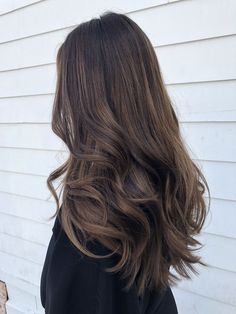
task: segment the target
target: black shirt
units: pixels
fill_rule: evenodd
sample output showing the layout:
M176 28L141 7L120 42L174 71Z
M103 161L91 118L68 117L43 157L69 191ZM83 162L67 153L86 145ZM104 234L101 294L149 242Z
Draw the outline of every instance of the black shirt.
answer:
M71 242L63 230L57 217L54 222L53 231L48 247L41 276L40 290L41 296L41 302L44 308L46 314L178 314L175 301L170 287L167 288L165 292L160 293L156 291L146 291L143 297L139 298L136 292L136 287L134 286L127 292L123 291L124 283L117 274L105 272L104 267L111 266L112 258L100 260L95 260L82 254ZM109 252L97 242L97 245L92 244L91 248L94 253L104 255Z

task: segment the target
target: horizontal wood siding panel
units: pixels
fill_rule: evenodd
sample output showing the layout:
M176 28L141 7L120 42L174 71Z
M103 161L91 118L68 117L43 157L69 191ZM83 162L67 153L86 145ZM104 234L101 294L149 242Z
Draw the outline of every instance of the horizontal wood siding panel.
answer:
M0 15L6 14L16 10L19 9L21 9L26 6L39 2L43 0L1 0L0 5Z
M0 109L1 113L0 119L0 123L15 123L19 122L24 123L38 123L36 122L45 123L49 123L51 120L52 103L53 103L54 94L47 95L36 95L23 97L1 98L0 96Z
M119 0L114 0L109 3L105 0L90 2L84 2L82 6L78 0L68 0L66 4L64 0L51 0L49 1L43 1L33 6L26 7L22 10L19 10L8 16L2 16L0 20L0 30L4 27L5 31L0 34L0 42L3 42L37 34L78 24L92 17L97 16L107 10L112 10L123 13L126 13L130 11L134 11L143 9L158 5L168 4L168 2L174 2L176 1L160 0L137 0L133 1ZM11 25L17 25L17 28L12 28Z
M216 162L206 161L195 161L202 171L208 182L210 189L211 193L211 197L215 198L226 199L236 201L236 194L235 187L236 183L235 166L233 163ZM23 174L19 173L9 172L0 171L0 191L3 192L35 198L41 200L46 200L53 201L53 198L49 192L47 187L46 182L47 177L43 176ZM227 182L227 185L224 183Z
M24 314L24 311L23 313L22 308L20 308L16 305L14 304L16 303L12 302L9 300L6 304L6 309L7 313L12 314Z
M180 122L215 121L236 121L236 80L229 81L207 82L184 84L168 85L167 88L172 100L176 112ZM51 120L51 115L52 105L54 98L54 93L50 93L52 94L25 96L20 97L0 98L0 108L1 114L0 119L0 123L15 123L19 122L42 123L49 123Z
M26 281L20 278L16 277L12 274L11 273L3 272L0 267L0 276L1 280L16 287L17 287L23 291L30 293L36 296L40 295L39 294L39 285L34 285L33 283L29 282ZM14 300L13 301L14 303Z
M165 82L168 84L178 84L188 82L215 81L216 80L227 80L236 78L236 47L235 42L236 36L232 36L228 37L224 37L175 45L171 46L158 47L156 50L159 61Z
M0 197L1 201L0 206L0 212L11 215L38 222L52 224L52 222L48 220L50 216L54 214L56 207L52 202L47 202L22 196L0 192ZM225 200L216 199L212 199L210 212L207 218L203 231L209 233L226 237L236 238L236 231L234 221L235 214L236 202ZM222 224L222 220L224 220L224 224Z
M228 7L220 0L217 1L213 0L209 1L201 0L196 1L184 1L181 3L177 3L171 5L157 6L148 10L142 10L128 15L137 22L148 35L154 46L167 45L189 41L198 40L231 34L236 34L236 26L233 18L236 14L233 4L234 0L228 1ZM53 29L46 33L11 42L2 43L1 47L2 57L0 61L0 71L4 70L36 65L54 62L57 49L63 41L65 37L75 26L56 31ZM219 18L227 18L229 23L219 24ZM209 24L209 8L213 8L214 11L211 10L211 15L213 19ZM199 19L193 19L192 14L198 15ZM228 10L231 2L232 10ZM155 24L155 28L150 26ZM72 7L68 9L75 10ZM214 6L211 4L215 2ZM39 49L41 53L38 54Z
M32 310L35 311L37 310L36 303L36 299L34 295L26 292L10 284L8 284L7 287L8 295L10 300L14 300L14 305L19 307L20 308L25 312L22 313L32 313Z
M145 31L154 43L164 44L172 42L178 42L210 37L221 36L234 33L236 32L235 25L233 22L235 14L234 0L227 0L227 6L220 0L208 0L182 1L178 2L170 1L169 5L158 6L169 2L166 0L140 1L113 1L108 4L104 1L99 1L99 3L84 3L82 7L76 0L70 1L70 5L64 6L63 0L57 1L56 6L54 1L47 1L47 3L40 3L34 6L13 14L10 18L2 19L2 24L7 25L11 23L16 24L19 26L13 34L9 26L7 32L0 37L1 42L34 35L40 33L71 26L79 23L92 15L98 15L103 11L109 9L117 10L121 12L135 11L139 12L129 13L130 17L136 21ZM44 19L44 23L32 23L36 19L40 19L40 17ZM218 24L219 19L228 21L228 23ZM193 15L198 16L198 19L192 19ZM149 10L141 10L150 7ZM24 15L24 19L20 18Z
M235 70L236 68L236 58L235 60L236 49L235 40L236 36L227 37L176 45L160 47L156 49L157 54L163 74L164 79L166 84L179 84L189 82L197 82L217 80L231 80L236 78ZM7 97L40 94L46 94L54 92L56 80L55 63L46 65L3 72L0 73L0 93L1 97Z
M6 214L0 213L0 233L1 233L14 237L41 245L45 246L49 243L49 239L51 235L52 231L52 225L47 224L43 223L39 223L32 221L26 220L23 218L11 216Z
M47 176L57 167L61 165L67 158L69 153L63 152L59 152L46 150L42 150L32 149L34 150L26 149L2 148L0 148L0 164L2 168L1 170L12 172L22 173L27 174ZM15 160L19 160L16 164Z
M47 223L52 224L52 222L48 220L50 216L54 214L56 207L52 202L47 202L22 196L0 192L1 201L0 208L0 212L11 215L39 222ZM216 199L211 199L211 208L206 221L203 231L209 233L226 237L236 238L236 231L234 221L235 214L236 202L232 201ZM224 224L222 224L222 220L224 220Z
M203 232L200 236L196 237L203 245L203 247L200 252L199 252L205 261L211 266L222 269L226 271L228 270L236 273L236 262L235 264L236 256L236 237L235 239L227 237L223 237L219 235L208 234ZM219 255L219 248L221 248L221 252Z
M43 151L21 150L14 150L14 148L30 148L40 150L54 150L58 151L54 155L60 156L58 150L67 151L64 143L53 133L49 124L20 124L0 124L0 149L2 152L0 159L4 163L0 163L1 170L8 170L31 173L36 165L35 161L41 159L41 163L49 157L51 158L53 155L48 153ZM214 122L210 123L206 122L185 122L180 125L182 136L189 151L193 159L220 161L236 162L236 146L230 144L234 141L236 130L236 122L230 122L226 123L220 122ZM54 156L47 165L39 166L38 171L37 168L35 174L46 174L45 170L41 172L41 166L47 171L57 164ZM3 148L13 148L12 152L16 151L16 156L22 156L23 158L16 166L14 163L14 155L8 158L9 150ZM32 160L27 164L24 163L24 158L28 158L32 153ZM15 139L18 137L20 138L16 143ZM60 158L59 162L63 160Z
M53 92L54 92L56 80L56 72L55 63L54 64L36 67L22 69L13 71L3 72L0 73L0 93L1 97L6 97L43 94L47 94Z
M7 254L18 257L36 264L42 265L44 259L46 255L46 246L44 245L34 243L27 240L24 240L20 238L6 234L2 233L1 236L0 247L0 251Z
M203 229L207 232L225 237L230 237L236 239L235 216L236 201L232 201L219 199L212 199L211 202L211 208L205 224ZM218 245L218 247L220 253L220 248Z
M211 299L228 304L235 307L236 305L236 284L235 286L236 278L236 272L226 271L218 268L212 267L208 267L204 268L199 266L195 268L199 270L200 276L193 275L191 280L185 280L179 283L179 287L183 289L202 296Z
M4 124L0 125L0 147L12 147L42 149L57 150L66 149L64 143L52 132L50 124L12 124L8 125ZM17 142L15 141L17 137Z
M155 7L148 10L131 13L129 16L136 21L148 36L154 46L166 45L183 42L229 35L232 34L236 34L236 30L235 17L236 13L235 2L234 0L227 0L227 4L221 0L188 0L170 5ZM219 21L228 21L224 23L219 23Z
M236 201L236 192L235 188L236 184L236 170L235 163L220 162L220 163L216 162L206 161L200 161L202 162L197 162L201 169L206 179L211 190L211 197L229 200Z
M168 85L167 88L170 95L179 120L183 122L200 121L208 122L209 121L236 121L236 80L227 80L225 81L218 81L182 84Z
M0 170L0 191L18 195L26 196L42 200L53 200L52 196L47 187L46 181L46 177L43 176L29 175L17 173L5 172L1 172Z
M0 204L0 212L9 215L15 216L23 219L30 220L37 222L44 223L52 225L52 221L48 218L54 214L56 210L56 206L54 203L26 197L7 193L0 192L1 203Z
M27 67L45 64L51 63L55 62L56 54L58 49L60 45L64 40L66 36L72 28L68 29L63 29L58 31L54 31L40 35L23 39L16 41L1 44L0 48L3 58L0 62L0 71L4 71ZM39 50L41 53L37 54Z
M181 123L181 130L185 141L190 149L191 157L195 159L236 162L236 146L232 145L235 139L236 129L236 122L211 122L213 123L205 122L191 122L187 123Z
M31 282L36 285L39 283L40 279L41 266L26 260L21 260L23 259L10 255L9 255L0 251L0 258L1 262L0 267L2 271L8 273L12 274L17 277L29 282Z
M206 314L210 313L219 314L225 313L230 314L235 314L236 310L236 307L211 299L208 298L182 289L174 288L173 291L175 297L178 302L178 307L179 313L183 313L200 314Z

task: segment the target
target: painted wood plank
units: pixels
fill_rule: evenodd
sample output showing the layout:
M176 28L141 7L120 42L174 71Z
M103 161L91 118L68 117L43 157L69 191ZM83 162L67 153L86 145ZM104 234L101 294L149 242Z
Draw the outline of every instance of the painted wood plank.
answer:
M20 258L6 254L7 253L0 252L0 256L1 262L0 267L2 271L8 273L12 274L17 277L34 284L38 284L40 280L41 271L41 267L37 264L23 260Z
M50 216L55 213L56 207L53 202L47 202L39 200L16 195L9 194L0 192L0 197L1 201L0 206L0 212L11 215L38 222L52 224L52 222L48 220ZM206 222L203 228L204 232L222 236L227 237L236 238L236 231L234 222L236 203L232 201L216 199L212 199L210 211L207 217ZM221 222L224 221L224 224Z
M43 1L33 6L27 7L21 10L16 11L12 14L8 16L2 16L0 20L0 29L4 28L6 30L0 34L0 42L3 42L20 38L57 29L79 24L84 21L93 17L97 16L107 10L112 10L123 13L139 10L157 5L167 4L169 0L145 0L147 1L139 0L132 1L118 0L114 0L110 2L103 0L92 2L84 2L82 6L80 2L73 0L68 0L66 6L64 0L51 0L49 1ZM12 25L16 25L13 29Z
M218 81L208 82L194 83L171 85L167 85L167 89L172 100L173 105L180 121L184 122L197 121L236 121L236 79L231 81Z
M40 245L40 244L45 246L48 245L52 232L52 225L39 223L31 221L26 220L22 218L11 216L6 214L0 213L0 232L8 235L14 237L32 242Z
M47 219L55 213L56 207L53 202L47 202L39 200L16 195L9 194L0 192L0 197L1 201L0 206L0 212L3 213L15 216L20 217L38 222L52 224L52 222ZM236 233L234 221L236 203L231 201L216 199L212 199L210 212L207 217L203 230L205 232L226 237L236 238ZM224 224L222 224L222 220L224 220Z
M235 182L236 178L235 171L236 173L236 168L234 163L215 162L207 161L196 161L195 159L196 164L200 167L207 181L211 191L211 197L235 201L236 199ZM0 191L34 198L44 200L54 201L46 185L46 177L40 176L29 175L17 173L4 172L0 172ZM55 182L55 186L58 186L59 182ZM207 194L204 196L208 196Z
M32 150L28 149L0 148L0 166L2 171L16 172L20 173L47 176L56 168L60 166L64 162L65 162L68 156L68 153L61 151L38 150L34 149Z
M204 268L199 266L195 268L199 269L199 276L192 276L192 280L184 280L180 282L178 286L183 289L214 300L228 304L235 307L236 305L236 273L212 267L208 267Z
M16 71L2 72L0 74L0 96L3 97L27 95L44 94L52 93L55 89L56 79L55 63L51 65L46 65L37 67L21 69Z
M216 80L230 80L236 78L236 60L235 62L236 47L235 40L236 36L220 38L202 41L156 48L156 51L163 75L164 80L166 84L179 84L189 82L200 82ZM46 94L54 92L56 80L55 63L52 64L4 72L0 72L0 93L1 97L10 97L24 95Z
M4 253L18 257L19 257L28 261L42 265L43 262L46 254L46 246L44 245L38 244L13 236L4 233L0 233L0 251Z
M221 122L187 122L185 123L181 123L181 131L185 142L187 143L191 157L195 159L208 160L223 161L236 162L236 145L232 145L236 138L236 122L227 122L229 123Z
M56 204L53 202L48 202L17 195L5 193L0 192L0 200L1 198L0 206L0 212L3 213L14 216L19 217L26 220L30 220L41 223L52 225L53 223L49 218L55 213L56 209Z
M236 13L236 10L232 0L228 0L227 4L219 0L200 0L198 1L184 1L180 3L176 2L175 4L158 6L128 14L147 34L154 46L166 45L183 42L197 40L205 38L211 38L236 33L236 25L234 17ZM1 45L0 49L2 57L0 61L0 71L4 70L24 67L54 62L57 50L60 44L64 41L65 37L75 26L55 31L53 30L44 34L6 43ZM219 19L227 19L227 23L219 24ZM199 17L193 20L192 15ZM208 22L211 15L211 23Z
M227 237L236 238L235 217L236 202L234 201L225 200L219 199L212 199L211 202L211 207L210 212L207 217L206 222L203 229L206 232Z
M27 282L20 278L16 277L12 274L11 274L1 271L1 268L0 271L0 276L2 281L9 283L7 284L11 284L25 292L30 293L34 295L38 295L39 291L39 284L35 285L29 282Z
M0 96L0 109L1 113L0 119L0 123L18 123L16 122L25 123L36 123L38 122L43 123L47 122L47 123L51 122L51 116L54 94L50 94L46 95L39 95L22 97L2 98Z
M169 85L167 85L167 89L171 97L174 108L181 122L214 121L236 121L236 80L231 81L205 82L200 83ZM54 94L49 94L47 95L37 95L21 97L0 98L0 108L1 114L0 119L0 123L13 123L22 122L47 123L51 122L51 113L54 96Z
M39 149L60 150L66 150L65 144L53 133L51 129L51 125L47 124L16 124L18 125L12 124L0 124L0 147L11 147L30 148Z
M197 237L204 246L198 253L210 266L216 267L222 269L226 271L231 271L236 273L236 262L235 264L236 256L236 239L225 237L219 235L215 235L204 233L202 233Z
M165 83L170 84L177 84L189 82L214 81L217 80L227 80L236 78L236 47L235 40L236 36L232 36L228 37L224 37L176 45L170 46L166 46L155 48L160 65Z
M51 194L48 189L47 186L46 181L46 177L40 176L21 174L17 173L5 172L1 172L0 170L0 191L25 196L42 200L48 200L53 201Z
M55 213L56 207L53 202L47 202L21 196L4 193L0 193L0 197L1 201L0 206L0 212L11 215L24 218L28 220L32 220L37 222L53 224L47 219ZM236 203L232 201L216 199L212 199L210 212L207 217L206 222L203 228L204 232L222 236L227 237L236 238L236 231L234 221ZM222 224L222 220L224 220L224 224Z
M200 163L196 161L199 165L203 172L205 176L212 193L211 197L217 198L235 201L236 199L236 192L235 188L236 184L236 168L235 163L220 162L202 161Z
M22 291L22 289L20 289L10 284L8 284L7 287L9 299L15 306L17 306L22 309L23 313L29 313L29 311L33 311L35 312L37 310L36 305L36 296L35 296L32 294Z
M0 145L1 155L0 160L1 170L13 171L27 173L33 173L43 175L47 175L49 171L66 160L68 150L65 145L52 131L49 124L2 124L0 127ZM235 162L236 150L235 146L230 144L235 141L236 127L236 122L185 122L180 125L183 140L189 151L191 158L196 159L205 160ZM15 164L14 157L18 157L19 163ZM23 161L32 157L28 164ZM15 153L9 157L10 152ZM49 162L45 165L43 161ZM15 138L19 138L17 142ZM34 151L30 149L38 149ZM48 152L43 150L50 150Z
M14 303L9 300L6 304L6 309L8 314L24 314L22 307L19 308L19 307L14 304ZM32 314L32 313L33 312L29 313Z
M2 58L6 61L0 60L0 71L5 71L10 69L14 69L33 66L52 63L56 61L56 54L59 47L64 41L66 36L74 27L57 31L53 31L41 35L30 37L25 38L20 40L7 42L0 45L0 51Z
M71 1L67 8L62 7L58 0L59 7L52 10L57 9L57 15L61 15L66 9L67 16L60 20L60 25L53 16L53 20L49 20L47 14L45 24L39 23L31 32L27 26L31 19L28 16L29 12L35 16L38 9L39 15L43 14L43 10L47 12L49 5L45 6L43 4L39 5L34 9L29 10L25 9L24 12L18 12L11 18L13 23L17 23L23 14L28 18L21 27L18 33L13 33L9 30L8 34L1 38L1 42L8 38L15 39L63 27L68 27L79 23L87 18L90 18L89 13L94 14L99 14L102 10L111 9L117 10L123 13L131 11L128 15L136 21L147 33L154 43L158 42L162 44L191 40L209 37L220 36L235 33L235 25L234 21L235 11L233 0L227 1L227 5L220 0L213 0L183 1L170 5L165 5L168 1L162 0L157 1L145 1L145 3L140 1L124 2L125 1L111 3L108 5L101 2L101 6L85 7L83 11L79 8L80 15L75 16L76 9L78 5L75 1ZM229 21L220 27L218 22L219 18ZM199 18L196 19L191 18L193 14ZM142 11L142 9L148 8L151 5L151 9ZM8 19L2 21L8 24ZM158 27L153 28L153 23ZM170 31L175 28L175 32ZM211 19L211 23L207 22ZM188 28L184 27L188 24ZM209 16L209 11L212 14Z
M43 0L1 0L0 5L0 15L12 12L13 11L18 9L22 9L24 7L28 5L34 4Z
M211 299L204 296L201 296L197 294L177 288L173 288L172 290L177 303L177 305L179 313L184 314L190 314L188 313L195 314L211 313L218 314L226 313L229 314L235 314L236 310L236 307L220 302Z
M135 20L148 36L153 44L155 46L172 44L176 43L223 36L236 33L236 25L235 21L236 9L234 0L221 1L221 0L196 0L194 1L184 1L170 5L157 7L152 8L148 10L136 12L129 14L130 17ZM227 23L219 23L219 21L227 21Z

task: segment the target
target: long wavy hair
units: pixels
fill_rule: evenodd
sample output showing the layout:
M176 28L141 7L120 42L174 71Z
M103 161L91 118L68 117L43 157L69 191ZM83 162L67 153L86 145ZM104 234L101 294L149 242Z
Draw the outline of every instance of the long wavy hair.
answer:
M80 24L70 32L58 50L56 61L57 81L52 113L52 130L66 145L69 151L68 159L48 176L47 184L56 201L57 207L56 213L52 217L58 216L69 239L81 252L90 258L99 259L109 258L114 254L119 257L116 264L104 270L108 272L119 272L122 278L126 279L126 290L136 283L138 294L142 295L145 289L161 289L176 283L181 277L190 278L190 271L198 275L194 264L208 265L194 252L203 246L194 236L200 233L207 215L207 208L203 196L206 189L210 192L205 178L199 167L192 161L180 133L179 123L163 81L161 72L155 51L148 37L134 21L124 14L107 11L100 16ZM88 239L96 241L109 250L108 255L99 255L86 248ZM62 197L61 202L53 185L53 181L61 177ZM172 272L170 266L176 271L177 275Z

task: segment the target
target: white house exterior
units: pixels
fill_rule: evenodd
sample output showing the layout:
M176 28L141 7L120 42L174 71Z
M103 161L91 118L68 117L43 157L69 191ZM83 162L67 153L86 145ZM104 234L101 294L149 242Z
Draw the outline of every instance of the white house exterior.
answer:
M206 245L202 251L205 260L210 264L210 268L201 268L199 277L193 275L193 280L181 282L177 287L173 288L180 314L236 314L236 101L236 0L110 0L85 1L79 0L0 0L0 280L6 282L9 298L6 305L8 314L43 313L39 295L39 281L53 222L46 219L55 211L55 203L46 186L46 180L49 173L64 160L65 148L51 131L50 118L55 82L55 59L57 50L67 34L74 26L107 10L125 13L137 22L150 38L157 53L165 81L180 120L183 134L192 156L200 165L209 183L212 195L210 215L200 238Z

